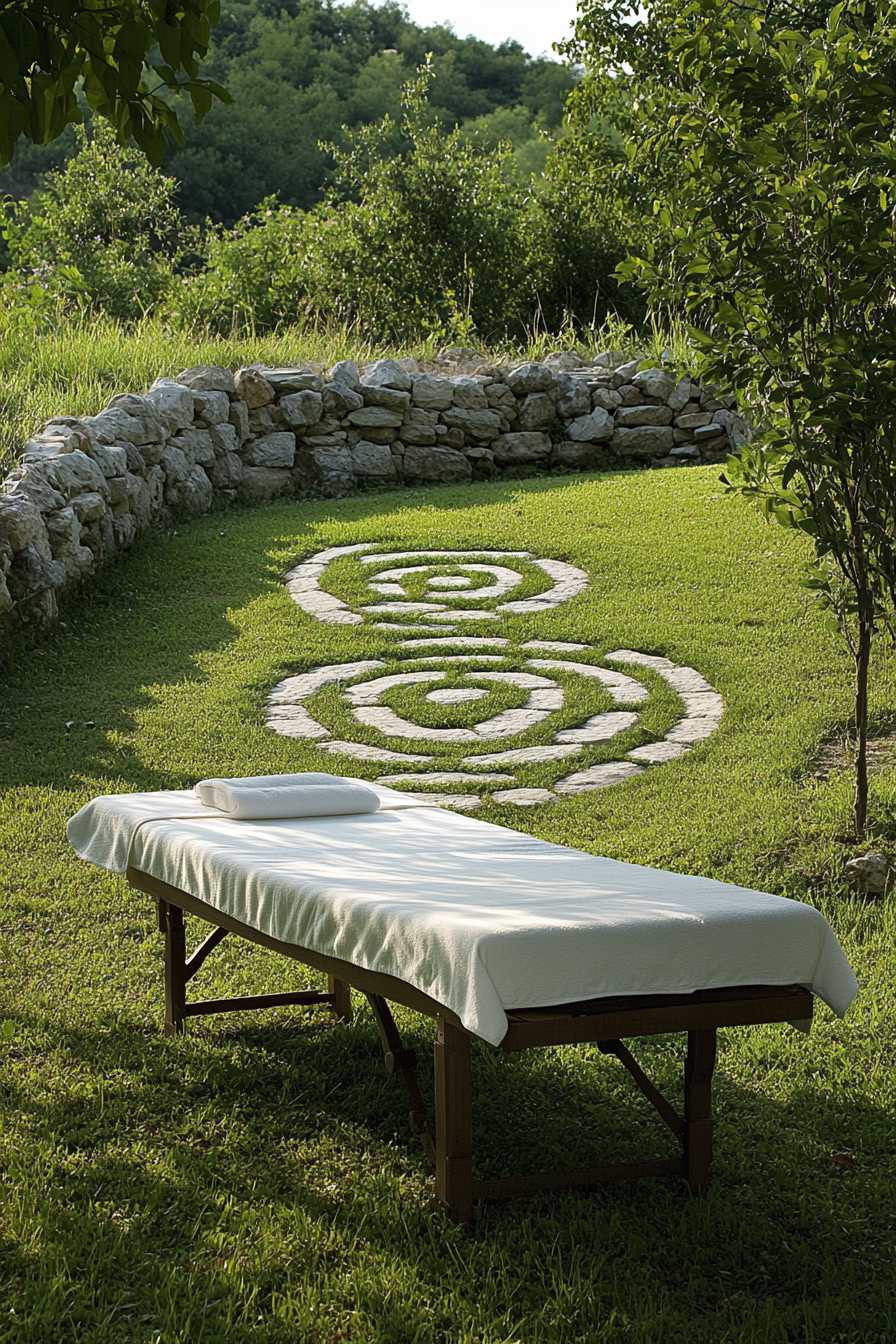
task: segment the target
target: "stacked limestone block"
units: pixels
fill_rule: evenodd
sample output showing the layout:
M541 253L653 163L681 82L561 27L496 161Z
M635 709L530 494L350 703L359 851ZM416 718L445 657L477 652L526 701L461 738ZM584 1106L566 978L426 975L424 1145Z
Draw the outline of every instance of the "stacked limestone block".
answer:
M719 461L750 438L732 400L654 367L638 373L638 360L614 368L606 355L585 366L573 355L563 355L505 370L481 364L462 374L456 364L424 372L411 360L380 360L360 372L350 360L334 365L327 378L314 369L249 367L236 371L205 365L157 381L145 395L120 394L96 417L56 417L25 445L20 461L0 492L0 619L14 611L53 620L58 590L90 574L105 557L126 546L146 527L234 503L256 503L282 495L339 497L365 484L462 482L481 477L641 463L668 466Z

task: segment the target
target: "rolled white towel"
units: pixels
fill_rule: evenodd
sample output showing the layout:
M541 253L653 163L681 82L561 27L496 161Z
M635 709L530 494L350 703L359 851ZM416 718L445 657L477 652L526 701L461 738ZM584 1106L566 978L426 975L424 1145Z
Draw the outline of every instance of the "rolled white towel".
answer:
M372 812L379 808L380 798L377 792L360 782L322 773L310 772L306 774L282 775L228 779L213 778L201 781L194 786L194 793L203 804L220 812L231 819L243 820L345 815Z

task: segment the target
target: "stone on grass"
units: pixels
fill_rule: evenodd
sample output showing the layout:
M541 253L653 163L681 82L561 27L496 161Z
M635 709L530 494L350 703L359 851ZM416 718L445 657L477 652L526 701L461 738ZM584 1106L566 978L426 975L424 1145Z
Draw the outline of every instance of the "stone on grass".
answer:
M871 851L848 861L845 866L847 881L858 889L873 894L882 894L886 889L889 865L887 857L878 851Z

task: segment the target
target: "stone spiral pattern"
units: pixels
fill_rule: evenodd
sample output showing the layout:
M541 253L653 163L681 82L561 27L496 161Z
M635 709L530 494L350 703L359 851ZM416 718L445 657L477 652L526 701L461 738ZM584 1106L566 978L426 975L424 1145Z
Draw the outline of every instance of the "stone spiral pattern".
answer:
M495 625L505 614L551 610L587 588L588 574L565 562L537 558L526 552L376 552L372 543L326 549L292 569L286 587L299 607L322 623L359 625L372 619L374 628L405 633L388 659L408 667L383 676L386 659L374 658L317 667L281 681L268 696L267 725L284 736L311 740L331 755L379 762L399 770L379 777L380 783L417 792L428 784L473 789L495 783L514 785L513 767L561 761L553 789L506 787L485 795L496 801L524 805L556 801L557 797L608 787L642 773L646 768L682 757L717 729L724 710L722 698L699 672L654 655L621 648L590 662L596 651L586 644L533 639L518 645L500 634L459 634L473 621ZM592 744L606 744L638 723L638 710L649 698L649 689L635 674L648 668L665 680L678 695L685 713L660 740L625 751L621 758L561 774ZM418 687L432 704L457 705L483 700L492 683L508 684L528 694L524 704L484 718L470 727L430 727L409 721L382 702L385 694L398 687ZM613 709L592 716L576 727L557 727L550 744L481 751L548 721L564 706L564 688L549 672L596 679L611 696ZM352 720L387 737L431 744L433 752L402 751L334 737L328 728L313 717L305 702L327 685L342 685L341 696ZM352 554L365 569L372 601L358 611L322 588L321 578L332 561ZM535 595L515 599L510 595L522 584L529 565L545 574L551 585ZM482 797L474 791L428 794L435 801L469 811L481 805ZM404 585L410 576L425 577L423 600L410 600ZM438 770L439 754L456 756L459 744L469 744L459 766ZM460 662L466 666L459 679L470 686L438 686ZM522 664L520 671L492 667L510 658Z

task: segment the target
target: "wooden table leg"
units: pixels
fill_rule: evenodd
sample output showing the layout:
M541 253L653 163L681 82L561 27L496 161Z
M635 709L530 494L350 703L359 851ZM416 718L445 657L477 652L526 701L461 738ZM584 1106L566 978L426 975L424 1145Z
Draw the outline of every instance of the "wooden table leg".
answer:
M435 1047L436 1164L435 1191L437 1201L447 1208L453 1220L459 1223L469 1222L472 1216L472 1127L469 1035L439 1014Z
M688 1031L688 1048L685 1067L685 1120L684 1137L685 1176L692 1194L700 1196L705 1195L709 1187L713 1134L711 1093L716 1054L716 1028Z
M180 908L159 900L159 918L165 932L165 1010L164 1033L169 1036L182 1033L185 1025L186 986L187 982L185 924L183 912Z
M349 983L332 975L328 975L328 993L334 995L332 1010L336 1019L346 1025L350 1025L353 1019L353 1012L351 1000L351 988Z

